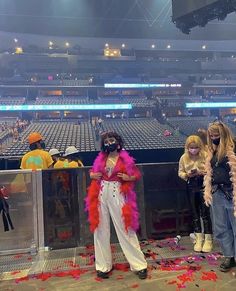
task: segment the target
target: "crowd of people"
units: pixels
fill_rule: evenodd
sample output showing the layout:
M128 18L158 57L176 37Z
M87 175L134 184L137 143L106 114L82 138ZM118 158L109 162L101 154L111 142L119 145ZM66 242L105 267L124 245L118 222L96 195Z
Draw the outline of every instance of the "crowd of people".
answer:
M207 130L199 129L197 133L188 137L185 144L185 150L179 161L179 177L186 182L189 207L192 213L195 238L194 251L207 253L212 251L214 246L213 237L219 242L224 258L219 270L226 272L236 265L236 169L235 140L229 128L220 121L216 121L209 125ZM142 176L136 166L132 157L124 150L122 137L114 132L106 132L101 135L101 151L98 155L90 172L91 183L88 189L86 201L86 206L90 228L94 235L95 261L97 276L104 279L109 278L112 268L112 259L110 243L110 216L113 222L120 244L132 271L136 273L141 280L147 278L147 263L140 248L136 233L139 226L139 216L134 188L135 182ZM21 163L21 169L33 169L31 170L54 168L75 168L84 167L75 146L69 146L63 155L56 149L51 149L49 152L45 151L45 144L40 133L32 132L28 138L30 151L23 156Z
M29 124L29 121L26 120L16 119L17 120L13 122L9 122L3 121L5 122L0 123L0 133L6 133L5 137L11 137L13 138L13 142L19 140L19 136L21 132L22 132L26 129Z

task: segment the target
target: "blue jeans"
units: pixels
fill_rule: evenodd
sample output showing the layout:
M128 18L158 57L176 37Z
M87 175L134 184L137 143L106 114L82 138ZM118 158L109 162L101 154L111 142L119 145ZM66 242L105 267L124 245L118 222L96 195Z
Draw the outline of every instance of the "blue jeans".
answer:
M224 256L227 257L236 257L236 217L234 216L233 205L233 200L227 200L223 192L218 189L213 195L212 207L211 208L213 221L213 231L215 239L219 242Z

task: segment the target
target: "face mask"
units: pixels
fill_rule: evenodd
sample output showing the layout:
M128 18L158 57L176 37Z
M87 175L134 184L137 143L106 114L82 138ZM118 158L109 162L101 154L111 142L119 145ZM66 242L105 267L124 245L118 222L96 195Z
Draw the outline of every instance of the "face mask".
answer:
M44 150L46 147L45 142L44 141L40 141L41 148Z
M115 152L113 151L117 150L118 145L114 142L115 143L104 145L105 151L109 153L111 152Z
M199 149L195 148L190 148L189 151L189 153L193 155L197 155L199 153Z
M220 143L220 138L216 138L218 139L213 139L212 142L214 145L219 145Z

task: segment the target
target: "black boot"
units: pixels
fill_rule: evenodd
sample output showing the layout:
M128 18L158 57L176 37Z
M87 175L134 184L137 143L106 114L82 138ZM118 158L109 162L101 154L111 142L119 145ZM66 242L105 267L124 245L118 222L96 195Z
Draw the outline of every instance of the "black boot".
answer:
M236 264L234 258L235 257L225 257L224 260L220 266L220 271L224 272L228 272L232 267L236 266Z
M137 274L140 280L141 279L146 279L147 277L147 269L145 269L138 271Z
M107 279L109 278L109 273L111 272L107 272L97 271L97 276L98 278Z

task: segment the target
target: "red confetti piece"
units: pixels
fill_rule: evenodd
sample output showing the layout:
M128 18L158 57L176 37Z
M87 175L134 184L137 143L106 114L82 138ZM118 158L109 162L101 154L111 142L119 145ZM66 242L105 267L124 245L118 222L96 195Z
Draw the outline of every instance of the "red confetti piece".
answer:
M74 268L78 268L79 270L80 266L79 264L75 264L74 261L70 260L69 261L65 261L65 265L66 264L70 267Z
M203 272L202 275L201 280L206 281L212 281L216 282L216 281L218 278L215 272L209 271L211 272Z
M28 281L29 279L29 277L28 276L24 276L24 277L19 278L15 280L15 283L19 283L24 281Z
M187 273L185 274L183 274L176 277L179 279L184 285L184 283L193 281L193 277L192 274Z
M87 245L86 248L87 250L91 250L94 251L94 245Z
M99 282L102 282L104 280L101 278L96 277L95 280Z
M116 277L116 280L121 280L125 278L121 275L120 275Z
M127 263L121 264L123 263L116 263L115 265L114 263L114 268L115 270L119 270L124 272L128 272L129 270L129 265Z
M137 284L135 284L130 287L132 288L138 288L140 286Z
M32 261L32 257L28 257L27 259L28 261Z
M177 283L177 281L175 280L168 282L168 285L173 285Z
M39 280L45 281L52 277L54 275L51 273L40 273L42 274L38 274L34 277L37 279L41 279Z
M84 253L80 253L79 256L83 258L87 258L89 255Z
M81 275L89 271L85 270L82 270L78 269L79 270L73 270L65 271L54 273L54 274L50 272L46 273L42 273L37 275L36 274L34 278L39 279L43 281L45 281L52 277L66 277L70 276L74 278L75 279L79 279Z
M21 273L21 271L14 271L9 274L14 275Z

